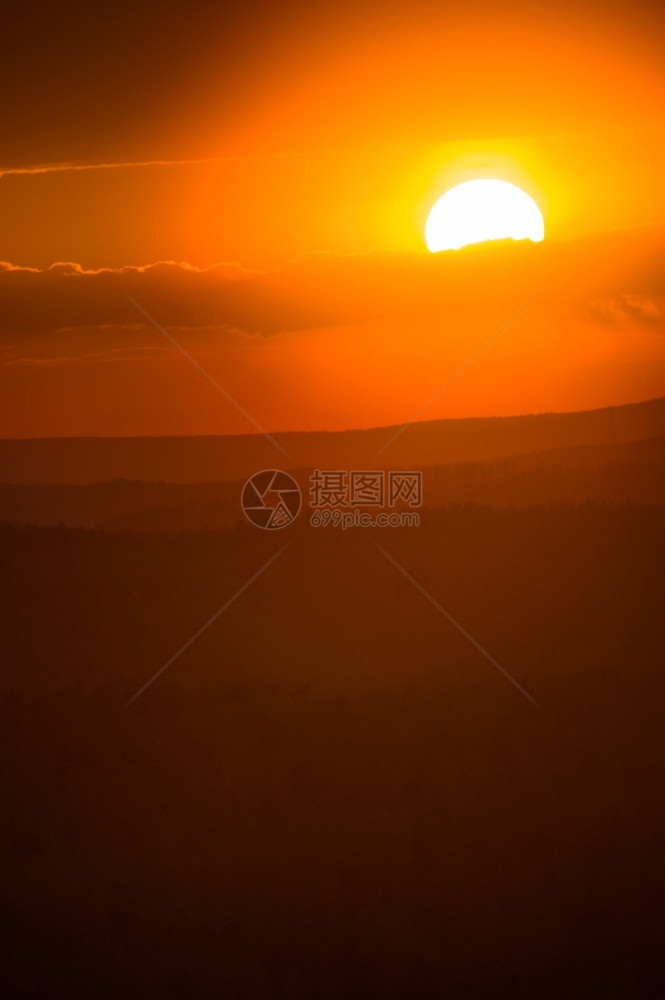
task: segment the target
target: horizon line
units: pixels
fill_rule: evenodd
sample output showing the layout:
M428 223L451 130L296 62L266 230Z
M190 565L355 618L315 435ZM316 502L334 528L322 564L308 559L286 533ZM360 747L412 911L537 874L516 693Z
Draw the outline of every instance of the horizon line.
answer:
M0 442L95 440L102 441L160 440L169 439L214 438L253 438L260 439L263 435L256 431L235 432L175 434L171 433L159 434L79 434L57 435L28 435L20 437L0 436ZM468 421L501 421L545 417L571 416L625 409L659 403L665 404L665 395L645 399L584 409L562 410L549 410L482 416L445 417L433 418L415 421L410 426ZM403 425L396 423L387 425L373 425L369 427L351 427L339 429L283 430L270 432L274 436L318 435L369 434L374 432L387 431Z

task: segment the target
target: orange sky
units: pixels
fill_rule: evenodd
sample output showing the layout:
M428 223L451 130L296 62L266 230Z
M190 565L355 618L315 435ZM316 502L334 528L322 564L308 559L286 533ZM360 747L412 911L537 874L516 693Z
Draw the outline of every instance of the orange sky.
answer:
M77 4L67 6L78 27L75 47L46 11L36 31L15 12L15 47L7 67L17 97L6 113L0 196L0 288L5 306L0 332L0 435L240 433L253 428L123 297L130 293L269 430L367 426L408 420L534 293L541 296L429 410L426 417L579 409L646 398L665 393L663 294L665 103L662 17L654 5L572 5L549 15L534 4L470 4L462 9L363 3L309 11L294 4L266 7L253 18L240 6L223 20L214 6L181 21L170 8L159 19L151 6L117 7L102 35ZM533 196L544 214L548 255L521 255L508 246L449 265L426 255L422 228L433 201L451 184L481 175L511 180ZM150 269L157 261L186 262L191 268ZM48 270L57 261L77 266Z

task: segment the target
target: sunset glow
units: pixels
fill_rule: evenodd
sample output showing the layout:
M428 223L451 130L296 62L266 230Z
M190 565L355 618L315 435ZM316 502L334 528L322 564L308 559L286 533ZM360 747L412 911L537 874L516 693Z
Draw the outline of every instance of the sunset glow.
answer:
M6 860L0 895L7 997L111 1000L397 1000L444 997L463 1000L665 1000L660 915L665 894L665 629L665 4L649 0L341 0L313 3L302 0L38 1L3 8L0 192L0 455L2 843Z

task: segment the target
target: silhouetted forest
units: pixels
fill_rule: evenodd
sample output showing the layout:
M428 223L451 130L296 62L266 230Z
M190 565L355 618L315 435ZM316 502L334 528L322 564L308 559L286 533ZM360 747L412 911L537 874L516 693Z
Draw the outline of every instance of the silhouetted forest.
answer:
M507 508L463 504L423 510L421 528L346 531L309 528L302 519L283 532L262 532L243 524L230 529L148 533L31 526L0 528L2 554L4 842L3 921L9 996L318 998L654 998L664 995L661 975L665 756L662 597L665 580L665 506L590 502ZM134 703L122 706L288 541L286 550ZM542 706L538 709L376 549L375 540Z
M499 507L565 502L578 504L587 501L629 501L645 504L665 503L665 437L656 437L627 444L561 448L493 461L453 463L423 468L423 501L429 508L470 502ZM174 531L205 528L229 528L245 520L239 503L243 481L190 484L120 480L88 485L34 485L0 484L0 522L93 527L116 531ZM291 469L307 504L313 469Z

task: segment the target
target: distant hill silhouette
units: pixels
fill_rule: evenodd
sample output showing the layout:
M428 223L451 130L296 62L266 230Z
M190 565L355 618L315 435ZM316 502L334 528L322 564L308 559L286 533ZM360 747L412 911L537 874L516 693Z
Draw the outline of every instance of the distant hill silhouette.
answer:
M290 456L285 458L260 434L230 436L127 438L50 438L0 441L0 482L8 484L59 484L86 485L120 479L154 482L188 484L239 481L262 468L327 468L418 467L509 458L557 448L622 445L665 435L665 397L645 402L589 411L508 417L452 419L418 422L409 426L382 454L375 454L399 430L399 426L340 432L291 432L274 435Z
M665 436L626 444L592 445L553 449L510 458L476 462L462 462L423 467L423 498L425 507L435 508L464 503L475 503L497 507L555 503L577 504L590 501L632 502L643 504L665 503ZM243 480L230 483L179 484L120 481L90 485L22 485L0 484L0 522L94 528L115 531L172 531L228 528L245 521L240 504ZM303 491L305 510L308 502L310 469L292 470Z
M228 507L230 516L224 519L224 524L233 524L240 512L239 501L240 485L224 483L188 484L156 483L118 480L113 482L85 485L22 485L0 484L0 522L22 523L48 526L60 524L89 528L95 527L105 522L146 511L156 511L175 508L189 510L193 504L198 506L212 504L217 512Z

